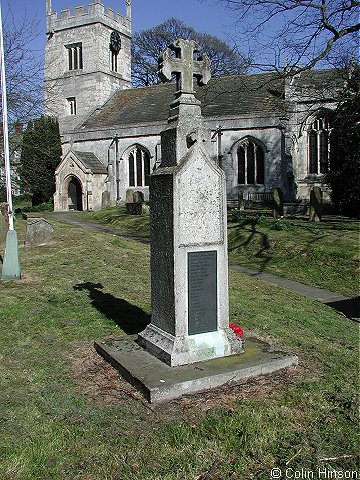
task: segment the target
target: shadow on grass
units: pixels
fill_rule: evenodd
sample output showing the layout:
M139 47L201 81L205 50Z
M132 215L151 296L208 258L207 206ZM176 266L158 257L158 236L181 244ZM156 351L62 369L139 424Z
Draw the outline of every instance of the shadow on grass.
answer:
M260 249L253 255L258 258L259 258L261 262L261 266L258 268L261 272L265 270L266 265L271 258L269 251L271 247L269 240L268 235L256 229L258 218L250 218L242 220L238 225L229 227L229 229L234 229L233 237L229 243L229 251L234 251L243 246L248 246L257 234L260 238Z
M74 286L73 289L79 291L86 290L91 300L92 306L105 315L109 319L113 321L128 335L140 333L150 322L150 315L148 314L140 308L127 302L126 300L117 298L110 294L102 292L103 286L101 283L95 284L91 282L85 282Z
M325 304L342 313L348 318L356 320L360 322L360 296L345 300L338 301L332 302Z

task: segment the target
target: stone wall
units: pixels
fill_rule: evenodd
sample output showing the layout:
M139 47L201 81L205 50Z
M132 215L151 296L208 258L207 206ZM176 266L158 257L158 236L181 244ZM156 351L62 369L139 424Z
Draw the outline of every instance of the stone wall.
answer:
M287 191L286 178L284 171L284 159L283 136L282 130L278 126L278 118L248 118L225 118L205 121L206 127L215 130L219 123L222 127L222 138L223 168L226 174L227 190L227 198L237 198L238 187L237 182L237 149L241 141L245 138L253 138L263 146L265 157L265 185L241 187L248 192L268 191L277 186ZM91 151L106 165L108 161L108 153L110 145L116 134L119 139L118 148L120 160L119 170L120 176L120 198L125 199L125 190L129 188L128 179L128 154L132 146L138 145L144 148L149 152L151 161L151 169L155 167L157 147L160 142L160 132L164 125L160 124L144 126L140 125L103 131L79 132L67 137L68 143L63 144L64 155L69 151L71 145L74 150ZM112 176L105 189L110 191L113 199L116 198L116 183L114 173L110 168L109 172ZM217 147L216 142L211 142L209 146L209 153L212 160L217 163ZM146 202L148 199L148 187L136 187L137 190L143 191ZM115 153L114 147L109 154L114 165Z

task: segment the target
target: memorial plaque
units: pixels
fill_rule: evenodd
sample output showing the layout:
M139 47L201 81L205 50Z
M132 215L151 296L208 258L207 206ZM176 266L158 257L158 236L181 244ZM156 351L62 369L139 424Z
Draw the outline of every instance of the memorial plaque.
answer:
M217 251L204 251L202 252L194 252L188 253L188 334L193 335L217 330Z

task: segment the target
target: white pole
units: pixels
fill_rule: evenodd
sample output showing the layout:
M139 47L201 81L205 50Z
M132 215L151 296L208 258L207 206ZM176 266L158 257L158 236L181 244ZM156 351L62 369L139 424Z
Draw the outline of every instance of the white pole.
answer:
M0 40L1 62L1 76L2 98L2 106L3 128L3 141L4 149L5 167L6 183L7 201L8 211L9 231L14 230L13 206L12 203L11 180L10 158L9 155L8 127L7 114L7 101L6 84L5 69L4 54L3 33L2 22L1 7L0 3Z

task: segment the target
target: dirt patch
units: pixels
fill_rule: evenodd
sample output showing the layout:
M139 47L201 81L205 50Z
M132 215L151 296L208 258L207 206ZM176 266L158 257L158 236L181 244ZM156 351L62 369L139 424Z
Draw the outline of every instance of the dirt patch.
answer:
M169 414L173 413L178 416L180 410L184 413L191 410L194 415L194 427L197 422L196 415L200 412L204 413L215 408L230 412L235 411L235 403L244 400L251 398L268 398L290 388L301 378L305 376L305 368L299 367L290 367L274 374L265 375L250 379L240 384L231 386L227 385L211 390L189 396L186 396L163 405L156 406L157 411L161 410L165 413Z
M275 373L250 379L238 385L227 385L211 390L187 396L159 405L150 405L138 391L120 377L119 373L97 353L92 345L76 343L71 349L73 353L69 355L72 367L71 375L75 380L79 392L87 397L89 401L99 405L114 405L131 400L140 402L147 408L170 417L174 416L178 418L184 415L189 423L193 415L196 424L196 415L215 408L220 408L227 411L232 411L236 402L250 398L270 397L290 388L301 379L314 382L317 378L312 379L310 375L311 369L306 365L300 365L296 367L291 367Z
M76 343L72 345L72 353L68 357L71 362L72 368L72 375L77 385L79 393L85 395L89 401L97 404L110 405L115 405L122 401L132 399L140 402L148 407L149 405L137 391L128 383L121 379L118 372L98 354L93 346Z

